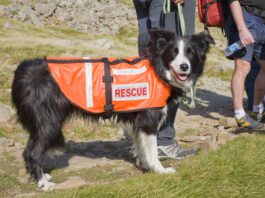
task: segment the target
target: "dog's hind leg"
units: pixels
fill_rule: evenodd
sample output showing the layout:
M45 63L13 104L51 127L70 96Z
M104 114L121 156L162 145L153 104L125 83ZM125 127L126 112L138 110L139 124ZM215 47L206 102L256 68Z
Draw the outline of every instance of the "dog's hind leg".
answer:
M51 182L47 181L49 180L46 176L43 170L42 163L43 158L45 153L47 150L47 145L44 145L40 142L36 142L35 146L31 152L31 156L33 161L33 169L34 175L38 183L38 187L42 188L42 190L46 191L52 188L55 184Z

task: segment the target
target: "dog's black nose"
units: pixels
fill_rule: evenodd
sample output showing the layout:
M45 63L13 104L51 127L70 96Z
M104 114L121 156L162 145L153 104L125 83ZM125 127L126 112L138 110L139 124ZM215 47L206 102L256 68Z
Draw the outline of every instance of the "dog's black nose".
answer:
M181 64L180 67L181 70L185 72L185 70L186 72L189 68L188 64Z

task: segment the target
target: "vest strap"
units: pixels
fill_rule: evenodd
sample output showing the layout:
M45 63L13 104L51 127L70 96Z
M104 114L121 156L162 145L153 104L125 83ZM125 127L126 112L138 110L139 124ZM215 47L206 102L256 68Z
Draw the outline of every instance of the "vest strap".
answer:
M114 106L112 103L112 95L111 84L113 81L113 77L111 76L110 69L110 65L108 59L109 58L103 58L102 60L104 63L104 71L103 82L105 82L105 86L106 100L106 104L104 105L105 115L103 116L105 120L111 117L113 112Z

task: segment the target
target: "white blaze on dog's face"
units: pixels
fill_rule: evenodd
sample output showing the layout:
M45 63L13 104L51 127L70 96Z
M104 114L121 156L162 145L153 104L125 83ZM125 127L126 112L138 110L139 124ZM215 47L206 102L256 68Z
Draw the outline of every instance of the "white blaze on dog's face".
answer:
M186 37L184 38L180 38L176 40L175 40L174 44L172 43L166 47L166 48L163 55L164 62L166 66L167 70L166 69L165 75L168 81L172 86L177 87L183 89L188 89L195 83L197 74L197 68L195 67L200 67L197 60L198 60L196 49L195 50L191 43L190 38Z
M202 75L207 52L208 52L210 44L214 43L213 39L207 32L203 32L189 36L177 37L174 33L163 30L155 29L149 30L150 36L150 52L152 59L152 63L155 67L158 74L169 84L174 87L184 89L190 88L194 84L198 77Z
M175 49L175 52L177 55L169 64L170 69L174 74L176 78L176 82L177 81L182 84L183 83L186 81L191 73L191 63L188 57L187 56L188 53L186 52L185 41L183 40L179 40Z

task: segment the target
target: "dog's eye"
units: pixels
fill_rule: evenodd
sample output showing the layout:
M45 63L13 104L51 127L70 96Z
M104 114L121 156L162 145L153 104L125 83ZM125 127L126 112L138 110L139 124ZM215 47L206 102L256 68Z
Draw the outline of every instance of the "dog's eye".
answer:
M188 55L192 53L192 51L191 47L187 47L187 53Z
M178 48L174 48L174 53L177 54L179 53L179 49Z

